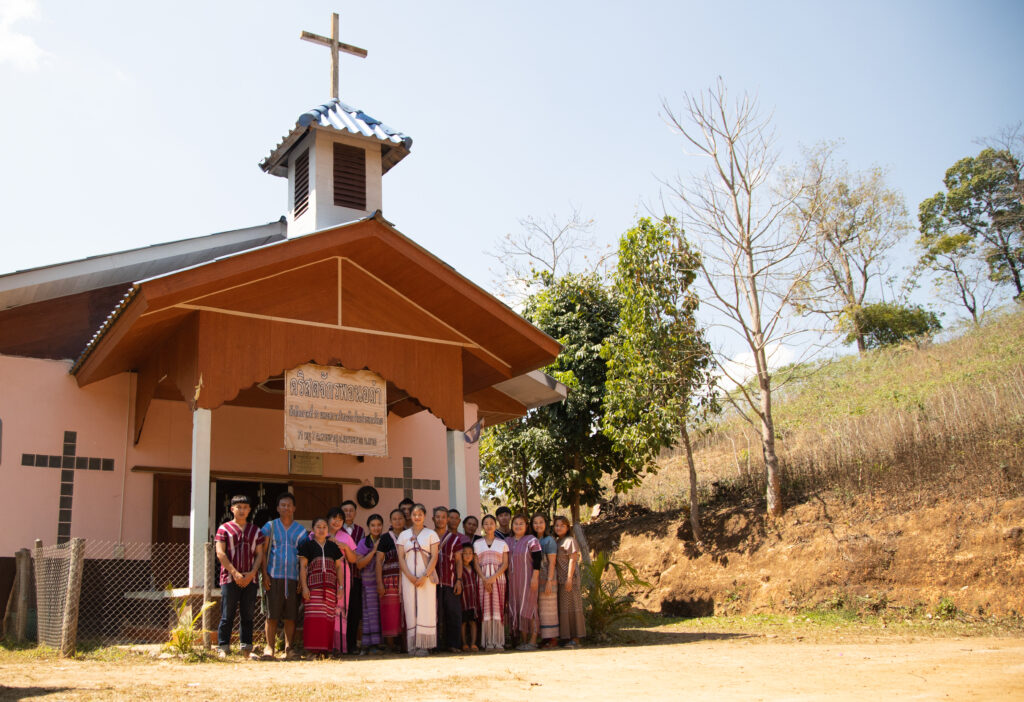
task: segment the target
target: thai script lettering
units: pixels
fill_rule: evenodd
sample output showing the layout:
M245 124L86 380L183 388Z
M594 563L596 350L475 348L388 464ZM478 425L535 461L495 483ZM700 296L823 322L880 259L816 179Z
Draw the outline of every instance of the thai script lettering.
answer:
M289 380L288 389L288 395L295 397L305 397L321 399L337 400L378 405L384 403L383 388L295 377Z

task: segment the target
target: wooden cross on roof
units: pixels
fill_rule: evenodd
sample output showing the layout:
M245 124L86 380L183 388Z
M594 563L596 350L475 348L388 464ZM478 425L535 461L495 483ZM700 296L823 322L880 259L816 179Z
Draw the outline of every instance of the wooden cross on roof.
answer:
M331 37L325 37L305 31L301 32L300 39L305 40L330 48L332 61L331 70L331 98L339 98L339 51L363 58L367 58L368 52L364 49L348 44L339 41L339 13L332 13L332 32Z

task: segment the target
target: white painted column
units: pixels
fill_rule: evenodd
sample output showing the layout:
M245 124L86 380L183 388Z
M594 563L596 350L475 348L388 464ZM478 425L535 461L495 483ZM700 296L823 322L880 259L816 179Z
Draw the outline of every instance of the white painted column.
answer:
M193 421L191 467L190 547L189 552L189 584L191 588L202 587L204 583L204 552L205 544L209 537L210 513L210 469L212 418L212 410L199 408L193 411Z
M449 493L449 506L457 508L463 516L467 516L466 465L466 444L464 432L447 430L447 446Z

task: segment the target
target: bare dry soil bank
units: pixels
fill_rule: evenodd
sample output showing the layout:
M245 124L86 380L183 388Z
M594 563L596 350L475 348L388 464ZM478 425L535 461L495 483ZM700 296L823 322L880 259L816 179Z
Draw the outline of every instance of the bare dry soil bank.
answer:
M612 517L600 519L586 528L590 547L611 552L614 560L631 562L654 587L638 601L645 609L670 615L693 616L728 613L782 612L813 608L849 608L897 617L932 614L946 598L944 614L952 615L948 602L955 604L959 618L1020 617L1024 612L1024 498L1006 500L980 499L964 503L934 497L911 506L880 497L849 500L821 497L790 508L783 517L771 524L753 507L726 507L704 514L702 521L709 543L703 547L695 546L686 511L654 513L627 507Z

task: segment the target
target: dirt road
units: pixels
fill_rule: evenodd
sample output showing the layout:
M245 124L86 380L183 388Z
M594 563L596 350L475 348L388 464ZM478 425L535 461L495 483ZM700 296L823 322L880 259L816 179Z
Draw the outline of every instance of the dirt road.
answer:
M363 658L340 661L215 662L194 664L140 657L114 661L7 658L0 665L0 699L60 699L251 700L327 699L408 700L607 700L665 699L706 700L839 700L1024 699L1024 640L1011 638L885 639L875 642L808 642L743 635L665 633L651 645L527 653L482 654L411 659L406 657Z

